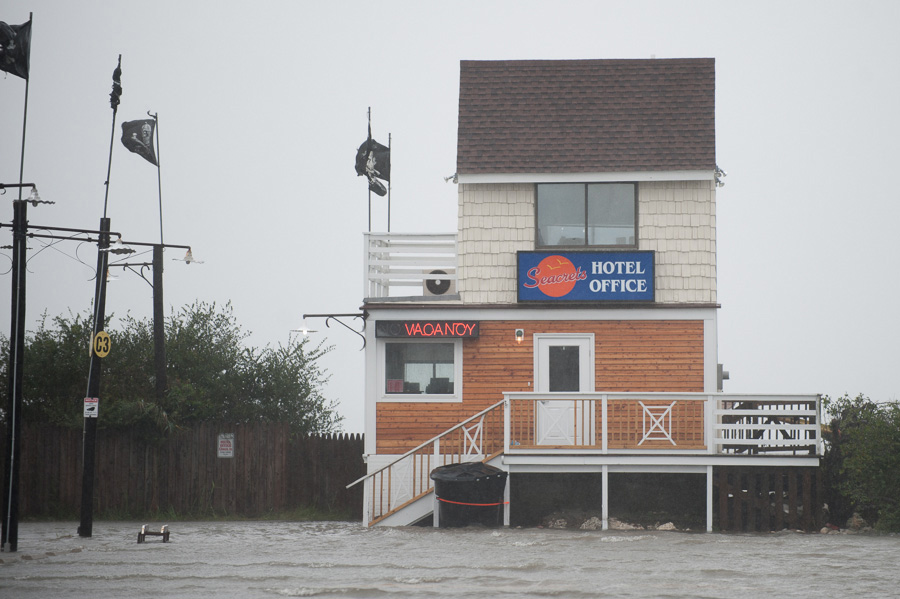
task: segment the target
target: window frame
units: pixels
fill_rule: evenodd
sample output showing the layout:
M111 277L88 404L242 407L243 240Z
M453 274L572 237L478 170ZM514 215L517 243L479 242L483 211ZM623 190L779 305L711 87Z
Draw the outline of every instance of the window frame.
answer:
M639 186L637 181L611 181L609 182L556 182L536 183L534 189L535 204L534 221L534 240L536 249L552 250L553 248L574 249L602 248L615 249L637 249L639 245ZM589 230L588 224L589 198L589 186L606 186L608 185L631 185L633 190L634 214L633 244L588 244ZM583 205L584 243L579 245L552 245L541 243L540 231L541 227L540 216L540 189L541 185L581 185L583 189Z
M384 338L378 339L376 355L376 366L378 373L376 395L378 402L424 402L461 403L463 398L462 385L463 338L447 338L434 339L410 338ZM448 394L408 393L386 393L387 355L387 344L395 344L399 343L436 344L441 343L453 345L454 357L454 371L453 392Z

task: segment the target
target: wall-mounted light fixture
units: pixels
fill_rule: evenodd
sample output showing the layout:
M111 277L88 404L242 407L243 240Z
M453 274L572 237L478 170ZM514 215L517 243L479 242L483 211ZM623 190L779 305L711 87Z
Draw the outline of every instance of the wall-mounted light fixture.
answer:
M716 187L724 187L725 183L723 179L727 176L727 172L723 169L716 165L714 174L715 182Z
M524 339L524 329L516 329L515 332L515 338L517 343L520 344Z

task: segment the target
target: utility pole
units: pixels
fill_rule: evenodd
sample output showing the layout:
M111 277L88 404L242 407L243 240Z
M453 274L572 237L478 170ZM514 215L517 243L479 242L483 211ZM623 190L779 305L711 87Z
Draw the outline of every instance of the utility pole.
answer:
M102 217L100 223L100 233L98 243L98 259L97 263L93 331L91 342L89 377L86 398L97 399L97 411L91 415L86 414L84 419L81 518L77 533L82 537L92 537L96 433L99 409L101 362L97 346L98 334L103 330L105 318L106 286L106 277L108 265L108 253L110 234L110 218Z
M152 261L153 277L153 316L154 338L154 357L156 376L156 386L155 386L157 405L161 406L164 399L167 382L164 312L163 291L163 244L153 245L153 257Z
M19 508L19 478L22 396L22 382L24 359L26 268L25 264L27 221L27 202L22 200L14 200L12 288L12 320L10 329L9 384L7 419L7 459L4 481L3 507L2 546L3 551L17 552Z

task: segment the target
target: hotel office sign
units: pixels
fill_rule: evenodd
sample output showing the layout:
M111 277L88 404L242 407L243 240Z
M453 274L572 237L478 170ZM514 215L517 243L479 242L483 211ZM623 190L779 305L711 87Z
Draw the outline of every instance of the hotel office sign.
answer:
M654 251L619 252L517 252L517 296L519 302L627 302L631 301L652 302L655 298L654 275Z

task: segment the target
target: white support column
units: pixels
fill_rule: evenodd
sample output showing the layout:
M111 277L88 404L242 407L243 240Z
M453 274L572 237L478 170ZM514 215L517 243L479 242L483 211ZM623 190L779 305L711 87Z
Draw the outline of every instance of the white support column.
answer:
M503 526L508 528L510 525L510 496L511 476L509 472L507 472L507 476L506 483L504 491L503 522Z
M436 490L432 493L433 499L433 526L437 528L439 527L439 512L440 502L437 496Z
M440 504L437 493L436 486L432 492L433 498L433 527L439 527L439 511ZM440 455L440 439L436 439L434 443L434 459L436 467L442 465L439 463Z
M363 513L362 518L364 526L369 526L372 519L372 504L373 498L374 478L361 483L363 486Z
M602 479L601 502L601 515L602 521L601 530L608 530L609 526L608 519L609 521L609 502L608 483L609 479L608 466L603 464L601 477ZM605 419L604 421L604 427L605 425Z
M707 473L706 480L707 478L706 524L707 532L713 532L713 491L714 487L713 482L713 465L707 465Z

